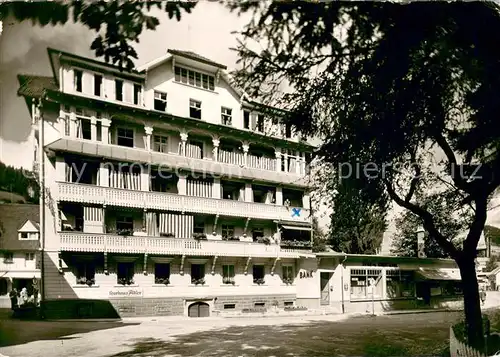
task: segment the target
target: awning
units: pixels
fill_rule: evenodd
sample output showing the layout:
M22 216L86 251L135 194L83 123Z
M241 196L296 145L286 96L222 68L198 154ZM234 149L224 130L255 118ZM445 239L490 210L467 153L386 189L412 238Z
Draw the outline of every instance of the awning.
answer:
M427 280L436 280L457 281L461 281L461 277L459 269L426 269L420 268L416 273Z
M31 271L24 272L26 271L9 271L5 273L0 273L0 278L21 279L32 279L35 277L36 279L40 279L41 275L39 271L35 272Z
M293 230L310 231L313 229L311 227L301 226L300 226L282 225L281 227L286 229Z

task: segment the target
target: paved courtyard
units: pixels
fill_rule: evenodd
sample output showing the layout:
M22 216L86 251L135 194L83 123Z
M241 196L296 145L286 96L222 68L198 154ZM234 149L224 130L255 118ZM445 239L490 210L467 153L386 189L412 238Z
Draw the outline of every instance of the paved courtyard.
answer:
M10 357L72 357L140 357L159 356L163 357L214 356L248 357L349 356L445 356L448 344L449 325L459 318L459 313L441 313L407 314L372 317L355 317L347 319L339 316L251 318L235 318L231 319L213 318L190 319L184 318L159 318L127 319L122 322L51 322L0 320L0 354Z

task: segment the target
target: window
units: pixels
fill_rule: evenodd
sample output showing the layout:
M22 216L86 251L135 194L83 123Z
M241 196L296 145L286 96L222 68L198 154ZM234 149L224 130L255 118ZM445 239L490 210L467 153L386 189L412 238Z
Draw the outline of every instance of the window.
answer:
M243 114L243 125L244 129L250 129L250 112L248 111L244 111Z
M11 252L6 252L3 254L4 258L4 263L9 264L13 263L13 253Z
M292 129L290 124L286 124L285 127L285 137L287 138L291 138L292 134Z
M223 306L225 310L230 309L235 309L235 306L237 305L233 304L224 304Z
M264 116L260 114L257 115L256 130L259 132L263 132L264 130Z
M117 216L116 221L116 227L117 231L131 230L132 231L134 227L133 226L133 217L129 216Z
M191 279L192 283L196 283L196 282L204 279L205 277L205 265L203 264L192 264L191 267Z
M286 265L288 266L282 266L282 281L286 283L290 284L294 281L294 277L293 266Z
M78 92L82 92L82 82L83 72L80 70L74 70L74 82L75 90Z
M223 275L223 284L233 284L234 286L235 280L234 265L222 265Z
M142 86L139 84L134 84L134 101L133 103L137 105L140 105L141 98Z
M254 307L257 308L261 308L265 307L265 302L256 302L255 304L254 302Z
M164 284L166 285L170 283L169 279L170 277L170 264L166 263L156 263L155 266L155 284Z
M154 94L154 109L157 110L161 111L166 112L167 104L167 95L168 94L155 91Z
M263 279L264 281L265 274L264 265L253 265L253 282L256 283L260 283Z
M64 132L65 136L70 136L70 116L67 114L65 114L64 119Z
M86 118L77 118L77 138L88 140L91 140L91 120Z
M372 293L374 297L380 297L382 294L382 281L381 277L382 271L381 269L351 269L350 276L351 274L351 299L363 299L372 298ZM373 281L375 283L374 287L370 286L370 281Z
M205 227L204 222L196 222L194 226L193 233L201 234L205 233Z
M134 276L134 263L126 262L121 262L117 263L117 283L121 285L130 285L134 284L133 278Z
M222 238L224 239L233 238L234 236L234 226L232 225L224 225L223 223L222 228Z
M123 101L123 81L121 80L116 79L115 82L115 99L119 101Z
M168 153L168 137L165 136L155 135L154 138L153 150L159 152L164 153Z
M232 109L231 109L223 107L221 109L221 120L222 124L227 125L232 125Z
M176 66L174 70L175 76L175 81L178 82L201 88L212 91L216 90L215 89L215 80L214 76L206 74L202 74L202 73L181 67Z
M253 228L252 233L253 240L258 240L256 239L260 238L264 237L264 229L262 228Z
M76 264L76 281L77 285L93 285L95 282L95 273L96 271L95 266L93 262L80 262Z
M415 285L413 277L413 271L390 270L386 270L386 289L388 298L409 297L415 297Z
M201 102L196 100L190 99L190 103L189 101L190 107L190 117L193 118L197 119L201 119Z
M94 77L94 95L99 96L101 96L102 87L103 79L102 75L95 74Z
M38 240L38 233L36 232L20 232L19 235L19 239L32 240Z
M102 141L102 121L98 120L96 123L96 140L98 141Z
M25 260L28 261L34 261L35 257L35 253L26 253L25 256Z
M134 133L133 129L123 128L117 128L117 145L122 146L130 147L134 147Z

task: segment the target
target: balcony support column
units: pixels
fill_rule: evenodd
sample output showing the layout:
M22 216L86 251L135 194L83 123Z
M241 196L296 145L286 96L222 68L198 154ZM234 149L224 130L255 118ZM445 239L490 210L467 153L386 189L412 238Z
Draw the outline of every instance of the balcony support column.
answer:
M102 127L102 131L101 140L103 144L110 144L110 138L109 129L111 125L111 120L109 119L103 118L101 119Z
M243 236L246 237L247 235L247 231L249 223L251 219L249 218L247 218L245 224L243 232Z
M91 116L91 140L93 141L97 141L97 119L95 116Z
M108 233L107 232L106 221L106 206L107 205L103 204L102 211L102 229L104 234Z
M310 208L310 197L309 192L304 192L303 197L302 204L303 208L309 210Z
M274 276L275 269L277 264L280 259L278 256L277 259L276 257L273 261L273 264L271 268L271 276Z
M145 164L141 164L140 183L140 187L141 191L149 191L150 189L150 165L146 166Z
M188 133L186 132L182 132L180 133L181 143L181 151L180 155L182 156L186 156L186 145L188 138Z
M296 151L296 158L295 173L299 175L301 174L301 168L300 170L301 162L301 153L298 151Z
M143 275L147 275L147 268L148 254L146 253L144 254L143 271Z
M187 191L187 179L186 181L187 176L183 173L179 173L177 185L178 193L180 195L186 195Z
M214 256L212 264L211 273L213 275L215 275L215 268L218 257L219 256Z
M104 254L104 273L105 275L109 275L108 266L108 259L107 252L102 253Z
M251 257L248 257L246 261L245 267L244 270L244 275L247 275L248 273L248 268L252 259Z
M99 175L99 186L105 187L109 187L109 168L106 163L101 162L100 165L98 173Z
M214 178L212 192L212 198L217 199L221 199L222 191L221 186L221 182L220 178Z
M145 130L145 136L146 134L145 143L145 149L149 151L153 150L152 149L152 141L153 127L147 125L146 124L144 128Z
M55 165L56 167L56 180L63 182L66 181L66 164L63 156L57 156Z
M219 214L216 214L214 223L212 233L215 236L217 233L217 227L219 216Z
M249 143L247 142L243 142L242 146L243 154L243 164L244 166L248 166L248 161Z
M180 271L180 275L183 276L184 274L184 264L186 256L184 255L183 254L181 258Z
M216 137L212 139L213 147L213 161L219 161L218 158L218 152L220 141L221 140L217 137Z
M282 206L283 204L283 197L282 186L277 186L276 189L276 205L278 205Z
M76 125L77 119L76 114L73 110L70 114L70 137L75 138L77 137L77 123ZM73 109L74 111L74 108Z
M277 148L276 149L275 153L276 161L276 171L279 172L281 171L281 153L281 149Z
M245 183L245 202L253 202L253 191L251 183Z

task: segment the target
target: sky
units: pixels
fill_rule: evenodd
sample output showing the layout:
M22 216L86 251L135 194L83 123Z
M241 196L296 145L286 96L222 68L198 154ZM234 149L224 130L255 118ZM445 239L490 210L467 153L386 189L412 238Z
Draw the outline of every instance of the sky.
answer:
M32 160L32 143L28 140L31 131L29 113L23 98L17 96L16 92L18 88L17 74L24 73L29 74L52 75L46 49L50 47L88 57L94 58L94 53L89 48L96 34L82 25L69 22L63 26L48 26L44 27L34 26L29 22L19 23L6 19L3 24L3 31L0 37L0 162L17 167L31 168ZM217 62L225 64L231 69L236 67L237 55L229 48L237 46L237 38L233 31L242 30L249 19L248 14L241 17L215 2L202 1L198 3L191 14L184 13L180 23L159 11L152 12L161 21L156 31L145 31L141 34L140 43L134 45L139 57L135 64L139 66L164 55L168 49L191 50ZM390 249L390 237L394 233L395 227L391 222L381 251L388 253ZM489 222L500 223L500 211L496 210L489 215ZM319 213L324 216L319 220L322 226L326 225L328 212L322 206ZM391 218L402 210L394 207Z

